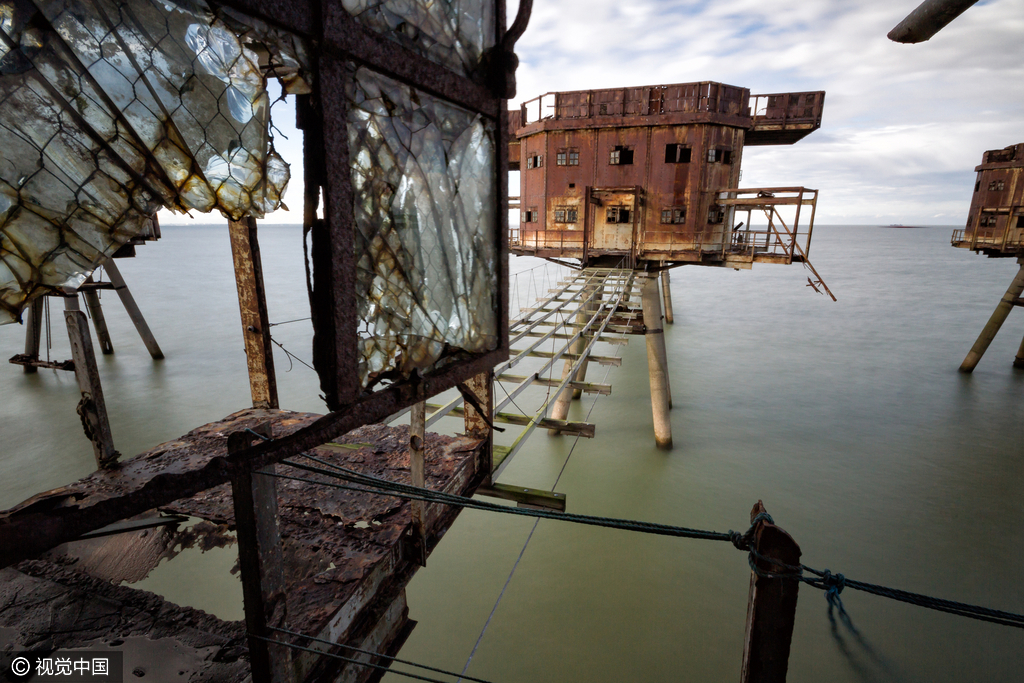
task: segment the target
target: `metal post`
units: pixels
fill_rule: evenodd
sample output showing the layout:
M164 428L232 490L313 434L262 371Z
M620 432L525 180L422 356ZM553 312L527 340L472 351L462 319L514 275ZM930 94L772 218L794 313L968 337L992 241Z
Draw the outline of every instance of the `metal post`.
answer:
M411 407L411 414L409 435L409 455L411 484L416 487L425 488L425 473L424 450L426 406L425 402L418 402ZM426 526L425 501L411 500L413 531L411 547L413 551L413 559L421 566L426 566Z
M140 310L117 267L114 258L109 258L103 265L121 301L147 348L152 358L156 360L163 359L163 354Z
M483 414L470 402L465 400L464 417L465 432L469 436L487 440L481 452L481 460L478 466L478 471L483 473L483 485L491 484L490 476L493 470L493 434L494 390L494 373L492 369L473 377L466 381L465 386L473 395L478 405L487 414Z
M99 343L101 351L104 355L109 355L114 353L112 342L105 320L100 301L98 292L93 289L86 288L81 291L92 319ZM95 283L91 274L84 283L89 284Z
M276 637L271 627L284 628L286 621L286 601L284 589L282 550L278 521L278 503L274 476L275 464L259 470L247 471L232 480L232 492L243 594L252 683L289 683L294 679L290 651L284 645L273 645L262 639ZM236 432L228 436L227 453L235 453L250 447L257 437L247 432ZM270 422L254 426L254 431L268 438L272 436Z
M973 371L1011 311L1024 289L1024 258L1019 258L1020 269L973 346L960 367L961 372L969 373ZM1018 358L1022 354L1018 353Z
M671 399L668 378L667 356L665 348L661 317L661 311L657 277L646 277L642 291L642 308L647 348L653 418L656 444L659 448L668 449L672 448L672 438L670 416Z
M776 578L751 572L743 661L741 672L741 683L785 683L800 581L789 578ZM764 518L757 521L752 546L756 553L755 566L762 572L787 574L795 571L785 568L800 566L801 550L789 534ZM759 500L751 511L751 522L767 511Z
M674 324L673 304L672 305L669 269L661 271L661 282L664 306L665 323L669 324Z
M98 468L103 469L112 466L121 456L114 448L111 432L87 318L79 309L77 294L65 299L66 308L65 317L75 369L75 374L82 397L77 408L86 435L92 443Z
M229 230L241 319L253 407L275 409L279 407L267 308L258 240L256 219L250 217L239 221L229 221Z
M31 362L39 360L39 353L41 340L42 320L44 308L44 297L40 296L33 300L30 306L29 314L26 329L26 335L25 354ZM25 374L32 374L38 372L38 367L27 364L23 366Z

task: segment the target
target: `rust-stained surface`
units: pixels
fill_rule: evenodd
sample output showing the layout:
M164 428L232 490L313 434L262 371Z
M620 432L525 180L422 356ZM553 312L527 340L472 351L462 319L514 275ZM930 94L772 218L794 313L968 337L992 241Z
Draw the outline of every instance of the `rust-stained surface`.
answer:
M998 150L989 150L984 153L982 163L975 168L977 175L971 204L965 228L955 230L951 239L952 246L973 250L991 257L1024 257L1024 142Z
M417 566L407 552L405 538L412 526L411 503L393 497L317 486L280 477L277 484L287 601L288 630L344 641L362 635L369 613L388 613L387 601L396 600ZM233 509L230 484L224 484L162 507L161 511L185 514L205 521L177 532L164 528L130 534L136 538L117 541L98 539L67 544L48 553L47 559L65 566L62 576L76 569L109 580L138 579L155 566L195 544L232 544ZM201 427L120 464L119 472L105 471L27 501L15 511L76 499L86 501L113 496L164 468L226 449L227 435L270 419L275 437L304 427L318 418L315 414L251 409ZM310 452L316 457L342 467L409 484L409 428L369 424ZM424 438L425 482L428 488L469 495L478 482L477 466L484 440L465 437L450 437L429 433ZM455 518L458 510L427 504L425 511L427 550L432 549ZM341 481L278 464L277 474L336 483ZM397 631L404 623L403 609L386 631ZM0 625L19 623L0 608ZM307 671L313 665L313 654L298 660ZM44 563L30 561L17 568L40 566ZM136 558L116 557L118 548Z
M627 265L642 261L657 261L664 265L685 262L748 268L753 262L780 262L778 255L750 249L734 249L737 243L748 246L754 238L739 240L734 230L737 220L724 192L738 187L744 145L791 144L820 127L824 92L749 95L749 90L716 83L698 83L551 93L531 100L510 112L509 121L517 137L519 158L521 207L520 226L510 232L512 252L550 258L578 258L585 266L601 259L624 259ZM805 258L790 248L783 262ZM809 244L810 226L804 235Z

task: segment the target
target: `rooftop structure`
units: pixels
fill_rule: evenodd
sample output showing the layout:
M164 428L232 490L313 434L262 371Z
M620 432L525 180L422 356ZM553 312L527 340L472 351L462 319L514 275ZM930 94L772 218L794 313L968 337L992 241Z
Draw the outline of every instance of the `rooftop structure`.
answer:
M511 231L510 248L513 253L548 258L578 259L584 266L657 262L659 268L686 263L750 268L754 262L788 263L806 261L818 191L800 187L740 189L740 168L744 145L791 145L820 127L825 92L821 91L750 96L749 89L710 82L549 93L525 102L509 114L511 170L521 170L520 225ZM764 214L768 224L753 230L750 220Z

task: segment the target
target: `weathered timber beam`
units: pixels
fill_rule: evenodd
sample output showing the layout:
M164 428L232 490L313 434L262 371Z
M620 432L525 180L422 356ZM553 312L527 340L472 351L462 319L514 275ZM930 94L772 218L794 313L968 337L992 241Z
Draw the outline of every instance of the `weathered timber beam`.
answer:
M564 494L505 484L496 484L478 487L475 492L476 495L515 501L518 507L524 507L546 509L564 512L566 508L566 498Z
M622 362L622 357L614 357L590 355L588 357L590 361L596 362L602 365L620 366ZM512 350L513 354L544 358L550 358L559 354L556 352L532 351L523 353ZM563 353L561 356L566 358L577 359L581 357L580 354Z
M575 389L581 390L585 393L605 395L610 395L612 387L608 384L580 382L573 381L568 385ZM528 378L525 376L512 375L504 373L496 378L499 381L509 383L520 383ZM549 378L540 377L533 379L533 383L542 386L559 386L559 380Z
M596 425L590 423L565 421L542 418L537 426L541 428L557 429L567 434L576 434L588 438L594 438L596 431ZM530 424L533 418L519 414L503 412L496 412L493 421L497 423L525 426ZM464 416L464 410L462 406L451 408L448 414L454 416ZM436 404L426 403L427 412L433 412L441 407Z

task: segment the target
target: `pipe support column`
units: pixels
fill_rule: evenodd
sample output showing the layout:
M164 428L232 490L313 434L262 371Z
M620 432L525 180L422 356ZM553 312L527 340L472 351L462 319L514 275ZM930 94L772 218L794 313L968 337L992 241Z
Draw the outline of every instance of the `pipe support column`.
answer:
M642 292L642 305L650 380L652 408L656 445L660 448L669 450L672 446L672 438L670 416L671 399L669 386L667 356L663 335L661 303L658 288L658 277L650 276L645 279Z
M1019 258L1020 269L973 346L960 367L961 372L969 373L973 371L1014 306L1016 301L1024 290L1024 258ZM1021 351L1018 351L1017 358L1021 360L1024 349L1024 343L1022 343ZM1015 360L1015 365L1019 364Z

